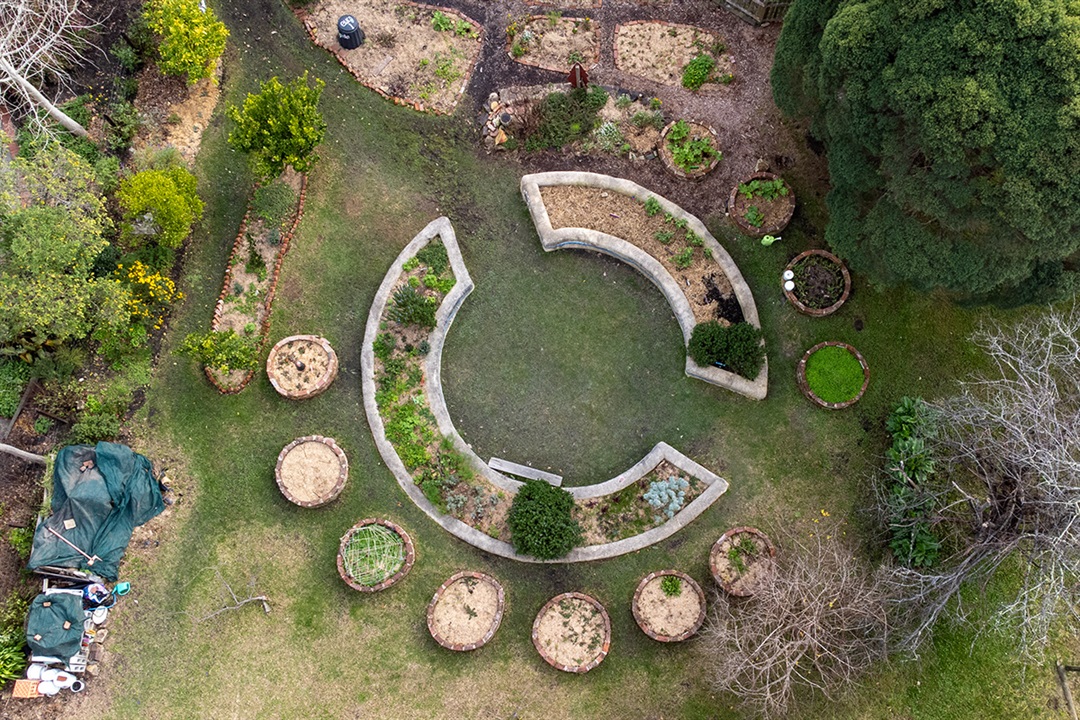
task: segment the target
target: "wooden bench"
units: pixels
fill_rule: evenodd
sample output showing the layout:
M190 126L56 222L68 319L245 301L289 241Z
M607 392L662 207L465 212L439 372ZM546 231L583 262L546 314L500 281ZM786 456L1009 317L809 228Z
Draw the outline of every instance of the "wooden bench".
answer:
M507 461L493 456L488 462L488 466L494 470L511 474L522 478L541 480L546 482L556 487L560 487L563 480L562 476L547 472L542 471L523 465Z

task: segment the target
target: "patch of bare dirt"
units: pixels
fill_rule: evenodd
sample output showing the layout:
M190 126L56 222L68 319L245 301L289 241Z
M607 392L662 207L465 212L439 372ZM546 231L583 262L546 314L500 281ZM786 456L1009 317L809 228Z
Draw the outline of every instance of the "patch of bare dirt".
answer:
M681 85L684 68L693 59L702 53L715 55L716 65L712 74L718 79L735 73L735 64L731 55L726 52L726 46L720 35L698 27L682 25L674 25L664 22L634 22L621 25L616 29L614 40L616 66L626 73L659 83L671 85ZM706 83L698 92L716 92L723 88L724 84Z
M628 196L596 188L561 186L548 186L540 189L553 228L578 227L596 230L625 240L647 252L659 261L684 290L698 322L717 320L724 324L742 322L743 315L729 280L719 264L704 254L704 247L695 246L687 230L679 228L661 212L651 217L647 215L643 204ZM691 261L687 267L678 267L675 259L689 255Z
M135 101L135 107L143 119L143 125L132 143L133 149L174 147L189 166L193 164L201 142L202 135L209 122L220 95L220 81L223 63L219 60L211 77L203 79L189 87L181 76L163 76L154 64L150 64L138 75L139 89Z
M661 585L664 576L658 576L647 583L638 598L638 613L643 622L657 634L672 637L677 637L691 630L695 627L700 616L701 608L700 597L685 581L681 581L681 591L678 595L668 596L663 591Z
M536 15L511 22L507 28L507 51L517 62L559 72L568 72L576 62L588 67L599 63L601 27L589 17L575 18L563 18L557 11L547 15Z
M499 610L497 589L489 582L472 577L461 577L446 588L435 603L431 618L431 625L436 634L448 643L463 645L479 643L491 629L496 619Z
M483 27L462 14L450 9L412 3L397 3L390 0L321 0L307 7L304 21L317 44L330 52L363 83L388 95L444 113L452 113L463 93L482 46ZM367 39L357 49L343 49L338 42L337 19L346 13L356 16ZM451 24L444 30L435 29L437 11Z
M566 597L548 607L539 618L534 633L535 641L549 658L559 664L573 667L585 665L600 656L605 639L605 623L601 611L590 602L577 597Z

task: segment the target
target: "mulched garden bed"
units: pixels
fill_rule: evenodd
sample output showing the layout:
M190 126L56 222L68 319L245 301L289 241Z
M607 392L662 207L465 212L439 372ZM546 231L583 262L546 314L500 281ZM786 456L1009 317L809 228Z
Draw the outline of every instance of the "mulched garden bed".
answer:
M607 612L597 600L583 593L571 592L554 597L545 604L535 619L532 632L533 643L539 653L547 663L564 672L583 673L593 669L603 661L610 649L611 625Z
M364 85L399 103L444 114L452 113L465 89L482 47L483 27L457 10L432 5L384 0L319 0L298 12L314 42L330 52ZM337 18L349 13L357 18L366 38L361 47L346 50L339 45L337 37Z
M225 273L223 285L212 319L211 329L215 331L233 330L237 335L254 338L261 344L265 342L269 332L271 310L281 266L302 215L306 193L307 177L288 168L276 182L293 192L295 199L291 211L260 217L251 204L241 223ZM237 393L245 388L254 375L255 370L234 370L227 372L206 368L207 377L223 394Z
M716 168L722 157L715 130L707 125L693 121L681 120L668 124L661 133L660 150L659 155L666 169L678 177L689 179L700 179Z
M649 217L643 204L628 196L596 188L565 186L545 186L540 189L553 228L580 227L600 231L625 240L647 252L662 263L686 294L698 323L716 320L726 325L744 321L744 316L727 276L716 262L704 255L704 248L692 245L685 229L680 229L661 212ZM678 267L675 262L682 258L689 258L688 267Z
M852 283L850 274L842 261L833 254L821 249L810 249L799 254L788 263L786 270L791 272L793 287L790 291L785 287L785 295L791 304L801 313L818 317L828 316L840 308L849 296Z
M731 595L742 597L753 595L771 580L775 572L775 547L766 535L756 528L744 527L736 527L724 533L713 546L710 553L710 569L716 583Z
M291 399L304 399L316 396L325 390L337 376L338 368L337 354L325 339L314 335L297 335L284 338L274 345L267 357L266 368L268 377L275 390L284 397Z
M616 67L624 72L662 84L681 85L684 69L689 62L702 53L713 55L716 61L714 75L718 78L734 77L734 59L722 49L724 41L719 35L695 26L673 24L662 21L641 20L628 22L617 26L615 30L614 49ZM724 88L724 83L706 83L700 90L706 91Z
M636 535L663 524L669 519L659 508L655 508L644 498L654 482L667 480L672 477L684 480L688 484L684 490L684 501L679 509L688 506L706 487L702 481L680 470L665 460L636 482L615 493L596 498L577 501L574 513L582 528L585 545L600 544L615 541Z
M600 25L589 18L563 18L555 11L547 15L536 15L511 21L507 28L507 42L506 51L515 62L559 72L568 72L576 62L588 67L600 61Z
M341 493L348 476L348 464L346 456L333 439L320 436L306 436L289 443L279 454L275 469L275 477L280 490L287 499L302 507L314 508L329 503Z
M728 202L728 213L741 231L751 236L776 235L783 231L792 219L796 203L795 196L789 185L771 172L757 172L748 176L732 189ZM779 189L774 188L780 182Z
M442 646L455 651L469 651L479 648L491 640L500 624L504 613L505 600L504 591L500 583L492 577L482 573L465 571L455 574L441 585L428 606L427 615L427 624L432 637Z
M706 612L706 601L704 593L699 584L686 574L673 570L666 570L651 573L642 579L635 591L632 602L632 610L635 620L643 631L652 638L662 642L677 642L687 639L696 633L704 621Z

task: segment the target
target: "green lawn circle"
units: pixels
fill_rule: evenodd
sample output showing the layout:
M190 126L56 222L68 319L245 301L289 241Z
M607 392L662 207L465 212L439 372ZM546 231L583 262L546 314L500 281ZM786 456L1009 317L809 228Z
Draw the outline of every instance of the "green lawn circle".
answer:
M806 360L805 371L806 381L811 391L821 400L830 403L844 403L858 397L864 382L864 371L857 357L844 347L829 345L816 351Z

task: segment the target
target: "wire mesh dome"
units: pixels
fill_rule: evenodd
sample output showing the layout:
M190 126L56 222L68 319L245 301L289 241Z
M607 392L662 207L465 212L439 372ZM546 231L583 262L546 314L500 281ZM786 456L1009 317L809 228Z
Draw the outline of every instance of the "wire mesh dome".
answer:
M384 589L401 579L410 569L415 559L414 547L410 537L402 528L387 520L371 518L360 521L342 537L337 560L339 574L349 586L363 592L372 592Z

